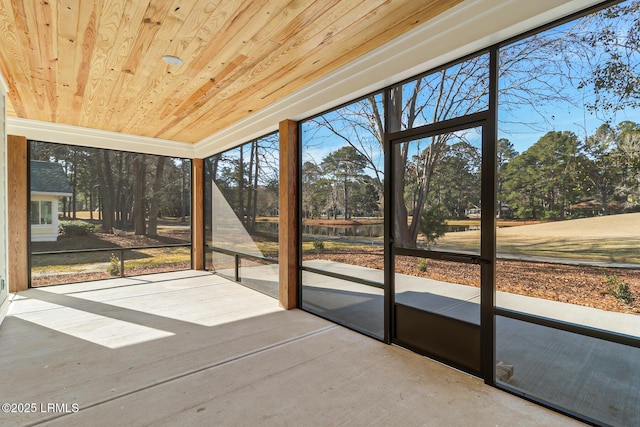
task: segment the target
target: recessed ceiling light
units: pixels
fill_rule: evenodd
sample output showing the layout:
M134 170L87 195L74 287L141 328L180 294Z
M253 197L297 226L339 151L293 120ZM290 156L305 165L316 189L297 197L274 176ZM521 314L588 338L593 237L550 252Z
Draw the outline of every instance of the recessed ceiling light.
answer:
M170 65L179 66L183 64L183 60L180 58L176 56L170 55L164 55L162 58L166 63Z

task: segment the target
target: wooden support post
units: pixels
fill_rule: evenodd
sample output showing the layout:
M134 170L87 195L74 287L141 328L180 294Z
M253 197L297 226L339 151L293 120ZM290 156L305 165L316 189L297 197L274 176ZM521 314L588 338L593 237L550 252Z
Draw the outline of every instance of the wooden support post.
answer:
M204 182L203 159L192 159L192 207L191 211L192 217L192 237L191 241L192 247L192 269L197 270L205 270L204 255L204 223L203 219L204 213Z
M28 174L27 141L25 137L9 135L7 139L7 193L8 255L8 276L9 292L16 292L23 291L28 288L29 276L28 252L29 248L28 236L29 218L28 195L30 191L28 187Z
M296 308L298 299L298 268L299 264L298 251L298 207L298 150L297 121L286 120L279 123L280 152L279 217L279 297L280 305L286 309Z

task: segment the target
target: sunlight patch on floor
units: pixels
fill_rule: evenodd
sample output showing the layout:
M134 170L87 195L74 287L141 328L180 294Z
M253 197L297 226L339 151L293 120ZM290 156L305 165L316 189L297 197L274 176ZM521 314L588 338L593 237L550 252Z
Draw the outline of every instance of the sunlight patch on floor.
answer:
M24 299L16 304L28 301L30 310L17 314L12 316L28 322L105 347L113 349L141 343L174 335L173 333L84 311L47 302L30 299ZM55 317L50 314L52 310L56 311Z

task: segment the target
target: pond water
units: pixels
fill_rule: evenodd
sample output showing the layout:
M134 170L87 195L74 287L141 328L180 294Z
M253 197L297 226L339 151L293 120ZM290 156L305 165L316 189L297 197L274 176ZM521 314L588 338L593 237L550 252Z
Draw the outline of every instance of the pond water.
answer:
M383 236L384 230L384 224L371 224L369 225L335 226L315 225L303 225L303 234L311 235L332 236L359 237L379 237Z
M318 225L303 225L303 234L307 235L337 237L382 237L384 233L384 224L362 224L360 225L340 226ZM278 233L278 223L270 222L256 222L256 231L270 233ZM479 230L480 226L456 225L446 226L446 232L458 232L474 230Z
M371 225L334 226L316 225L303 225L303 234L308 235L330 236L343 237L350 237L354 236L361 237L379 237L383 236L384 227L383 224L373 224ZM266 233L278 233L278 223L270 222L256 222L256 231Z

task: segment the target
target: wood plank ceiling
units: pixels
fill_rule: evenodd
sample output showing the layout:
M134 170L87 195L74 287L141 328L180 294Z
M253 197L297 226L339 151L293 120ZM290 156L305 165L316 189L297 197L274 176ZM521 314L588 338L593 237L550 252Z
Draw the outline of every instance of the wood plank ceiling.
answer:
M441 13L463 0L107 0L0 0L0 70L10 86L8 116L194 143L283 97ZM178 56L185 61L181 66L166 65L161 58L166 54Z

